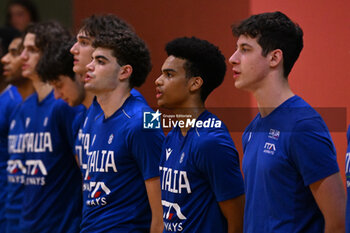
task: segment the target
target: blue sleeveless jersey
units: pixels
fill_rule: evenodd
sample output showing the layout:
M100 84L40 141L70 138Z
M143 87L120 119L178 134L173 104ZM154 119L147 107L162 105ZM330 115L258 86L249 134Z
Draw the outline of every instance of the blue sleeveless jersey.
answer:
M242 137L244 154L243 161L243 171L245 179L246 201L244 217L244 233L297 232L324 232L324 218L308 186L339 171L336 159L335 149L327 127L321 117L314 109L298 96L293 96L278 107L267 116L262 118L259 113L246 129Z
M15 86L9 85L0 95L0 187L2 187L0 190L0 229L6 229L5 210L5 205L7 193L7 171L6 173L7 162L9 158L8 149L8 136L10 124L10 117L19 103L21 103L22 99Z
M192 127L184 137L179 127L174 128L167 136L163 146L160 165L160 177L161 181L164 229L164 232L177 232L190 233L194 232L209 233L227 233L227 221L222 213L218 202L229 200L244 194L244 186L240 167L238 154L230 135L225 125L214 115L208 111L205 111L198 117L197 121L217 123L217 127L213 127L214 124L209 123L210 128L202 127Z
M52 91L46 98L39 103L37 94L34 94L25 101L22 108L24 129L25 133L23 137L24 144L16 144L16 150L24 150L26 172L23 199L22 214L20 224L23 232L60 232L64 233L69 232L79 232L79 225L81 218L81 175L73 154L73 139L72 124L76 111L61 100L55 100Z
M147 196L145 185L145 180L159 176L158 170L161 147L164 137L162 130L144 130L142 121L143 115L143 110L152 111L143 101L138 98L131 95L120 108L113 115L106 119L103 114L92 114L93 118L88 114L88 119L85 127L90 128L86 141L89 141L89 145L82 149L88 154L83 155L83 163L85 155L87 160L86 170L84 176L84 183L87 191L84 195L84 208L81 228L81 232L149 232L151 217L151 212Z

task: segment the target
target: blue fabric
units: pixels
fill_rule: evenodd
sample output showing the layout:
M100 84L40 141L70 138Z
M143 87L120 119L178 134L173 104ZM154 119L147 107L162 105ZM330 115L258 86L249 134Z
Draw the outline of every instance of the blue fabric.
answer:
M221 211L218 202L229 200L245 193L242 176L240 169L239 159L237 151L225 125L221 122L221 126L217 128L191 128L184 137L181 132L181 128L177 127L170 132L166 138L162 151L160 169L161 187L162 191L163 219L165 227L164 232L177 232L190 233L194 232L209 233L227 233L227 222ZM206 110L197 119L204 122L208 120L215 121L220 121L217 117Z
M149 232L151 217L151 212L147 196L145 185L145 180L159 176L158 170L161 147L164 137L162 130L144 130L142 120L143 114L143 110L150 111L151 109L142 101L131 95L120 108L113 115L106 119L103 114L99 114L92 119L93 122L87 124L92 126L88 136L90 141L87 150L90 152L82 155L88 157L82 160L87 162L87 168L84 183L88 182L88 195L84 197L84 208L81 229L81 233L90 232Z
M336 159L336 152L328 130L324 122L320 116L314 109L298 96L293 96L278 107L267 116L262 118L259 113L246 129L242 137L244 154L243 161L243 169L245 181L246 200L244 222L244 233L297 232L324 232L324 219L309 188L310 184L327 177L339 171Z
M81 174L73 153L73 140L72 123L76 113L76 109L71 108L61 100L55 100L52 91L46 98L39 103L37 94L33 94L22 105L23 122L25 130L24 140L25 144L16 145L17 150L23 150L25 157L26 173L23 197L23 208L20 223L22 232L51 232L64 233L79 232L79 225L81 217Z
M347 196L346 215L346 233L350 233L350 124L347 133L347 141L348 145L346 155L346 160L345 164L346 168L345 167L346 177Z
M5 206L7 194L7 171L6 173L7 162L9 158L8 149L8 136L10 125L10 117L13 113L17 106L21 103L22 99L18 92L16 87L10 85L1 93L0 98L0 188L0 229L6 229L5 210Z

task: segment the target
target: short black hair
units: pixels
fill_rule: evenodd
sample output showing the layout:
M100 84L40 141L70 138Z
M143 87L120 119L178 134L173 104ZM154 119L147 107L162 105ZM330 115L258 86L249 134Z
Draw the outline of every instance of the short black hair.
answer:
M150 54L146 44L142 39L133 32L128 29L124 30L116 28L115 30L104 31L98 35L95 39L93 43L93 47L97 48L98 47L111 49L113 52L113 54L117 59L118 64L122 66L125 65L131 65L133 70L131 75L129 78L129 84L130 88L137 87L141 86L145 81L152 67L151 62Z
M132 28L127 22L113 14L105 14L99 15L95 14L85 19L84 20L81 28L80 31L86 33L86 35L91 37L95 37L101 33L106 31L119 29L124 30L133 30Z
M71 41L72 37L70 31L61 24L56 21L48 21L46 22L40 22L35 24L31 24L27 29L25 35L29 33L35 34L35 43L36 47L40 50L41 56L36 67L36 70L41 78L40 72L42 75L43 73L39 70L44 69L44 74L48 74L52 74L62 68L55 68L56 70L49 71L48 68L44 68L48 65L52 68L55 65L51 63L56 57L49 58L48 56L56 56L55 53L62 52L61 48L64 44L64 42ZM69 60L71 55L67 55ZM73 67L73 60L71 60L72 65ZM45 80L48 79L46 75ZM65 60L62 64L66 62Z
M74 37L69 40L62 41L60 42L54 43L49 47L43 51L41 58L37 65L37 71L42 81L46 82L55 81L59 80L60 75L68 76L70 78L74 81L75 79L75 74L73 70L73 63L74 61L73 54L70 53L70 50L74 43Z
M31 22L35 23L39 21L39 16L38 11L36 6L32 1L28 0L12 0L8 2L6 9L6 16L5 25L8 26L12 26L11 23L11 17L12 17L10 13L9 8L14 5L20 5L26 9L29 13L31 18Z
M203 84L201 88L200 95L202 101L204 102L210 93L216 88L223 82L226 71L226 67L225 58L217 46L214 45L206 40L204 40L194 37L181 37L183 38L178 38L171 41L166 45L165 49L168 55L187 60L184 64L184 68L186 72L186 76L187 78L199 76L203 79Z
M20 32L17 30L13 28L9 27L4 27L0 28L0 46L1 44L0 51L0 58L8 52L8 47L12 41L16 38L20 38L22 36Z
M257 38L257 42L262 48L262 55L265 56L271 51L277 49L281 49L283 53L283 59L284 77L287 78L293 66L298 58L303 47L303 32L301 28L284 14L278 11L277 12L257 14L250 17L241 22L240 24L232 26L232 31L234 35L238 37L242 35L248 36L252 38Z

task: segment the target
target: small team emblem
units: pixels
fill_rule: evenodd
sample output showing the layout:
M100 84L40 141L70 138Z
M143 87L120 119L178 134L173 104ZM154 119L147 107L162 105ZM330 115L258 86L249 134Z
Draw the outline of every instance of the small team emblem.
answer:
M112 133L109 137L108 142L108 144L111 144L114 137L114 135Z

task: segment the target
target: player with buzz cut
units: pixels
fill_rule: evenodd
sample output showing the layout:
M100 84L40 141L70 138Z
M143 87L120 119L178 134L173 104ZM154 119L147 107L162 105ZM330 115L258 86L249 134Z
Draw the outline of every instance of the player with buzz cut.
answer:
M247 90L252 93L257 101L259 112L252 122L247 127L242 137L244 154L243 159L243 171L245 179L246 201L244 217L244 233L297 232L329 232L333 233L344 232L345 214L345 194L336 158L336 152L328 129L321 117L313 108L300 97L293 93L288 82L288 76L303 47L303 32L301 28L284 14L280 12L272 12L254 15L234 26L233 31L234 35L238 37L236 50L229 60L233 67L233 74L236 88Z
M158 105L171 110L179 116L178 121L185 122L182 127L178 124L167 136L163 146L160 165L160 172L163 210L164 232L182 232L186 233L201 232L215 233L242 232L243 227L244 189L238 154L227 128L217 117L205 109L205 101L210 93L223 82L226 70L225 58L217 47L207 41L192 37L184 37L175 39L167 44L165 49L168 56L161 69L162 75L155 81L156 87L156 96ZM208 127L202 127L210 121L215 121L215 125L210 123ZM195 124L188 123L194 120Z
M37 70L47 65L49 61L45 59L46 55L52 49L61 47L63 41L67 41L72 38L69 31L56 22L43 22L32 25L26 30L21 57L23 61L22 75L32 81L35 91L23 104L20 111L24 133L17 138L13 138L13 150L24 151L25 160L24 164L26 173L24 183L22 210L20 225L21 232L38 232L43 233L48 232L65 233L78 232L81 219L81 174L74 157L73 150L72 122L77 112L61 100L55 100L51 86L43 81Z
M92 55L93 61L87 66L88 70L85 80L85 89L95 94L103 113L95 118L93 125L89 133L92 137L90 143L87 166L87 178L90 182L90 190L84 208L81 227L81 232L162 232L163 229L159 174L158 170L161 147L164 137L162 129L147 130L143 128L143 112L152 110L145 102L130 94L131 88L142 85L151 69L150 54L144 42L133 31L116 29L100 32L95 38L93 42L95 49Z
M6 82L10 84L6 91L3 92L0 96L0 112L2 113L0 116L0 138L1 177L0 179L2 189L0 198L4 204L1 208L4 217L6 217L6 227L0 224L1 228L4 232L20 232L18 228L21 211L21 198L22 192L17 192L17 189L23 188L23 184L21 181L22 174L15 164L20 164L19 160L23 161L23 154L19 155L8 150L8 138L12 138L19 126L14 123L16 121L13 116L17 116L16 111L18 110L20 103L28 97L34 90L31 81L22 77L21 72L22 61L20 57L22 39L18 33L8 46L8 52L1 58L1 62L3 65L3 75Z

